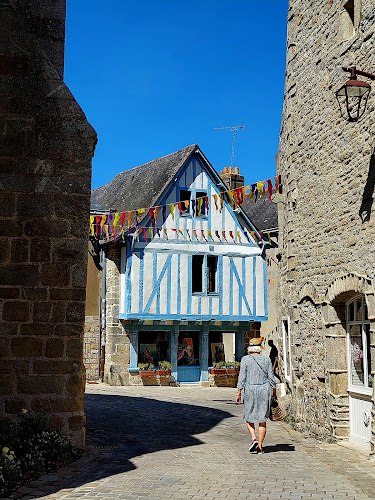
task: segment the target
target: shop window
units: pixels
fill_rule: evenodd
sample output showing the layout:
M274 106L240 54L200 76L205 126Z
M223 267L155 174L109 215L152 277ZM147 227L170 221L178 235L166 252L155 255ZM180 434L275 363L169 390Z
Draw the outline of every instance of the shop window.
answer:
M190 215L190 208L191 192L187 190L183 190L181 189L179 193L180 195L179 202L180 200L181 204L182 215Z
M197 293L210 294L217 293L217 256L197 255L192 255L192 292Z
M289 317L282 320L283 345L284 363L284 368L285 378L290 381L291 379L291 342L290 338Z
M169 344L169 332L163 331L158 332L152 331L140 331L138 337L138 363L151 363L156 367L160 361L170 361Z
M232 332L228 333L224 333L220 332L210 331L209 336L209 355L208 362L209 366L212 366L214 362L226 361L235 361L235 333Z
M199 332L193 331L187 331L185 332L180 332L178 339L177 362L177 366L195 366L199 365Z
M353 299L347 306L347 323L349 354L349 384L354 392L357 389L362 389L370 392L373 385L373 377L371 373L370 329L370 325L365 298L363 296Z

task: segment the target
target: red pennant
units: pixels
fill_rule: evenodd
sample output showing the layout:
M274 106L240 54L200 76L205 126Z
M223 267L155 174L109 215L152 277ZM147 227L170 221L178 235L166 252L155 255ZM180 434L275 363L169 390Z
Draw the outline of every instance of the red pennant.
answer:
M153 227L155 227L154 210L153 208L149 208L148 210L150 219Z
M96 235L98 235L99 226L101 218L100 216L96 216Z
M182 209L181 202L178 202L177 205L179 211L180 217L182 214Z
M235 195L237 204L240 205L242 204L244 200L243 199L243 192L242 187L235 189Z
M147 242L147 238L146 229L144 228L142 228L142 232L144 237L145 242Z
M267 182L266 180L268 187L268 196L270 202L271 200L272 194L272 190L273 188L271 179L267 179Z

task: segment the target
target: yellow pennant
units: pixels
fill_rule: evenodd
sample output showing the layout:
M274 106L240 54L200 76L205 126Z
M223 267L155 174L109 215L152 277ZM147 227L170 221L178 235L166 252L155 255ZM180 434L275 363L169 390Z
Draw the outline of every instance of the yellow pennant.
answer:
M94 216L90 216L90 228L91 234L93 237L95 233L93 232L95 231L94 226Z
M227 192L230 200L230 204L233 209L234 207L234 202L233 204L234 195L233 191L229 191Z
M175 208L174 204L170 204L169 207L170 205L170 212L172 216L173 221L174 219L174 212Z
M197 201L197 215L200 216L201 214L202 206L203 202L203 198L198 198Z
M214 240L212 236L211 230L208 230L207 233L209 237L210 237L213 242Z
M149 227L149 231L151 239L152 241L154 237L153 232L153 228L151 227Z
M181 229L179 229L179 233L183 236L184 239L186 239Z
M224 198L222 193L219 194L220 200L220 212L221 212L223 208Z
M239 231L236 232L239 242L241 243L241 236Z
M260 194L260 199L264 196L265 192L265 182L261 181L263 182L257 182L257 185L258 191Z

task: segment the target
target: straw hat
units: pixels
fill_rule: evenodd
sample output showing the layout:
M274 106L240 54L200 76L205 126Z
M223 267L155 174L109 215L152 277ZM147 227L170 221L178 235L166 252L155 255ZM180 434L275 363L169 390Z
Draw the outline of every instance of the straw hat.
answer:
M250 339L249 343L249 347L261 347L259 348L264 349L266 348L262 345L264 338L262 337L258 338L254 338Z

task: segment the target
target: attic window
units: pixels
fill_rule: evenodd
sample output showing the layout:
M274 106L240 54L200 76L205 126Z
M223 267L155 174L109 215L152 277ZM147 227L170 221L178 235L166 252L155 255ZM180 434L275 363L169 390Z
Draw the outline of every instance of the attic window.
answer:
M190 212L190 206L191 192L187 190L183 190L181 189L179 193L180 197L179 198L180 203L181 201L181 206L182 214L184 214L188 215ZM187 202L189 203L184 203Z
M196 194L195 217L206 216L205 197L207 196L207 192L205 191L197 191Z
M192 293L207 294L217 294L217 264L218 260L217 256L205 255L192 255Z

